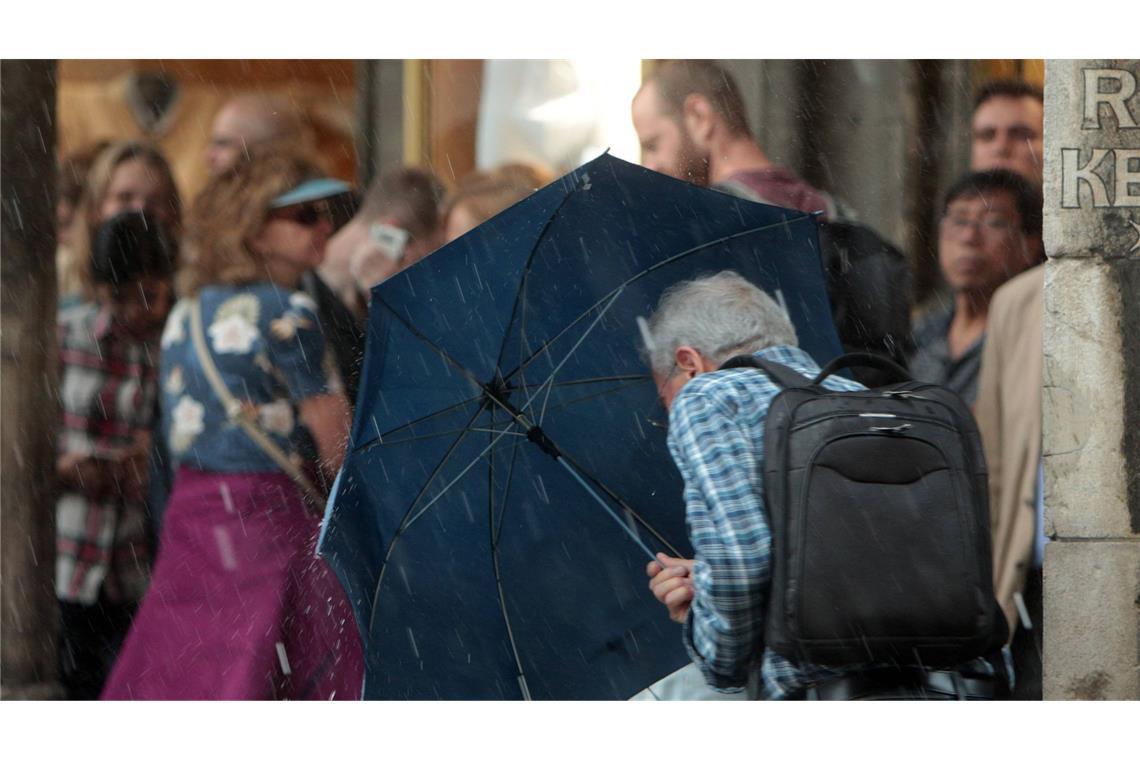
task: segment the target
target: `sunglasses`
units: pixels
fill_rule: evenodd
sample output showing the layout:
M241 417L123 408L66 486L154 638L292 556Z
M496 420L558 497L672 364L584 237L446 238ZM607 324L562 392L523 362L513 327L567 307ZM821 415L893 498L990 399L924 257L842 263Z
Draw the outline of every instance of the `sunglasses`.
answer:
M291 221L305 227L314 227L322 221L331 219L328 209L327 204L308 203L279 210L275 210L270 213L270 218Z

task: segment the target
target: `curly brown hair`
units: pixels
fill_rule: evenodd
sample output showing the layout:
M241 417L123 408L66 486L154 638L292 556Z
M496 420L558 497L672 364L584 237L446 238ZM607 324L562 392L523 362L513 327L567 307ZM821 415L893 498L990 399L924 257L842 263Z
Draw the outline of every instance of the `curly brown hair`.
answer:
M249 242L265 225L271 200L307 180L323 175L310 160L298 153L277 151L259 151L255 149L248 160L240 162L233 170L214 177L195 200L188 217L183 245L185 264L177 277L180 295L193 296L205 286L212 284L243 284L266 279L266 272L260 257L250 249Z

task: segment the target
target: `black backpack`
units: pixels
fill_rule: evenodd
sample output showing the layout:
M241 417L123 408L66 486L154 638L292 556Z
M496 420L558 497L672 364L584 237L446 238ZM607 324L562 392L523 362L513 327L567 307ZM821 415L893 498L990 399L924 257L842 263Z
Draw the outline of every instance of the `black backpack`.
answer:
M986 471L979 435L969 409L953 391L911 380L901 368L876 355L848 354L830 362L813 381L782 365L743 355L726 362L722 368L757 367L784 389L773 399L765 425L765 499L772 535L772 579L764 645L794 662L832 666L881 665L947 667L998 651L1007 638L1007 624L993 593ZM868 364L898 376L906 381L863 391L833 391L820 384L837 370Z

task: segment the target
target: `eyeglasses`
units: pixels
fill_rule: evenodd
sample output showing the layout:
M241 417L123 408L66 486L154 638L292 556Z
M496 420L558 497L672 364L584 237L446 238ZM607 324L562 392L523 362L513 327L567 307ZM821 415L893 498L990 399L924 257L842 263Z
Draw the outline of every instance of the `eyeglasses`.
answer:
M328 211L327 204L306 203L292 207L288 207L280 210L275 210L270 213L270 219L279 219L293 222L305 227L312 227L330 218Z
M666 431L668 430L669 411L665 406L664 401L661 395L660 391L668 384L679 369L679 366L674 362L669 372L658 386L658 392L652 413L645 416L646 421L653 427Z
M984 232L996 235L1006 234L1014 229L1014 225L1009 219L998 216L991 216L980 219L975 219L962 215L945 215L942 220L950 229L960 234L968 230L979 229Z

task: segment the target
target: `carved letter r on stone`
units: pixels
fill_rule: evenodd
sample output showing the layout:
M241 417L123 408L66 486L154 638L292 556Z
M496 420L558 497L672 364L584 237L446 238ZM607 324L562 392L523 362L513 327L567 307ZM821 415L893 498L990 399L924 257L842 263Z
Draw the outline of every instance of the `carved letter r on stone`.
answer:
M1115 69L1084 69L1084 111L1082 128L1087 129L1102 129L1098 105L1102 103L1107 104L1114 113L1119 129L1131 129L1140 128L1130 112L1126 101L1136 92L1137 84L1135 76L1129 70ZM1099 87L1102 80L1114 80L1119 82L1119 90L1115 92L1100 92Z

